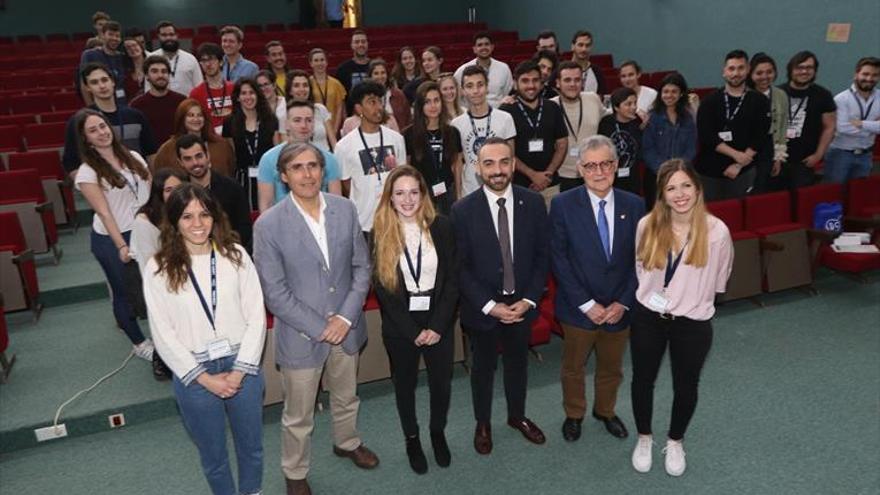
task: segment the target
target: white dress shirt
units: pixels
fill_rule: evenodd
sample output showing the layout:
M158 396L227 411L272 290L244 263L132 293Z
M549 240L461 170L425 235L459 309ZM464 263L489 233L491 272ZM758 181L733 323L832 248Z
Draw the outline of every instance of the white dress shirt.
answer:
M308 228L317 243L324 258L325 266L329 271L329 252L325 217L324 213L326 209L326 203L323 196L323 193L319 193L319 199L320 203L319 216L317 221L302 208L291 191L290 196L291 200L303 217Z
M855 85L835 96L834 100L837 107L837 122L835 136L830 144L831 148L851 151L856 150L865 150L873 147L876 137L880 132L880 89L875 88L867 100L863 98L856 90ZM862 128L857 128L852 125L851 120L862 120ZM867 111L867 116L862 112Z
M605 209L605 214L609 230L609 253L613 254L614 224L614 193L613 189L607 194L605 198L600 198L588 189L588 194L598 233L599 217L599 202L603 200L606 201ZM578 306L579 310L584 313L590 310L596 303L591 299Z

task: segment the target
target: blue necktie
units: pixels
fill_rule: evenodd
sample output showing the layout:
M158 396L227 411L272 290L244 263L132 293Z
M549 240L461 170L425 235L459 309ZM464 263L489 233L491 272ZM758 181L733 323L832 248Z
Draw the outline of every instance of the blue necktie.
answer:
M606 258L609 262L611 255L610 248L610 238L609 227L605 212L606 201L601 199L599 203L598 222L598 226L600 238L605 252Z

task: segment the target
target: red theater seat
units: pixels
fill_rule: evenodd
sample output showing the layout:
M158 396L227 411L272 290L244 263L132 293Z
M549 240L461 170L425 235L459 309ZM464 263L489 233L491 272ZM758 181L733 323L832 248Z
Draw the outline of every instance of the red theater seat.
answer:
M0 125L0 153L5 153L23 150L23 143L22 139L23 133L21 125Z
M39 174L36 169L26 169L0 172L0 211L9 211L17 213L24 234L27 248L32 250L36 253L43 253L52 250L56 264L60 258L61 252L57 245L58 235L51 202L47 201Z
M45 148L62 148L64 144L66 122L53 122L44 124L29 124L24 127L23 135L27 150L31 150Z
M734 255L734 260L732 269L725 293L719 297L722 301L726 301L757 296L761 293L761 268L760 239L758 234L745 230L743 201L738 199L712 202L707 204L708 210L728 227L733 241Z
M59 152L52 150L45 151L34 151L10 154L8 158L10 170L36 169L41 179L47 199L53 203L53 210L57 224L70 223L76 224L76 208L71 185L67 181L62 167Z
M806 230L800 224L793 221L791 213L791 197L787 191L745 197L744 202L744 228L755 233L761 238L760 244L764 291L773 292L790 288L812 285L812 276Z
M13 114L34 114L44 112L49 112L53 111L51 100L44 95L22 95L9 98L9 107Z
M0 271L3 275L0 279L0 293L3 301L4 311L15 311L25 309L33 309L36 317L39 312L39 288L36 267L33 257L33 251L27 248L24 234L20 223L17 214L13 212L0 212Z

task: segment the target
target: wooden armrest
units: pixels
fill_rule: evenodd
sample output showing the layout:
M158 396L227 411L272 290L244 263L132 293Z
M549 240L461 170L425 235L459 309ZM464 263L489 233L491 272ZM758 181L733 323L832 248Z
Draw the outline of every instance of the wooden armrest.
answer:
M41 213L47 211L51 211L53 210L53 206L52 202L47 201L36 205L35 208L36 211Z
M785 249L783 244L765 239L761 239L759 242L759 246L762 251L782 251Z
M32 261L34 258L34 254L32 249L27 249L12 257L13 263L20 264L28 261Z

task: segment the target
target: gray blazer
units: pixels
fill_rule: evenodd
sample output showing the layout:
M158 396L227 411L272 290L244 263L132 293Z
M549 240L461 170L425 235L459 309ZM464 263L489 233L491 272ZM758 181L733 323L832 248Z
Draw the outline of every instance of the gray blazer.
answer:
M326 205L325 216L330 263L329 270L325 265L319 246L299 210L288 196L261 215L254 225L254 260L262 286L266 306L275 316L276 362L281 367L293 369L319 368L323 365L330 351L330 344L318 341L329 317L336 313L352 322L352 327L341 345L348 355L356 354L366 341L366 322L363 316L363 304L369 290L371 269L367 246L362 233L355 206L350 200L330 194L323 194Z

